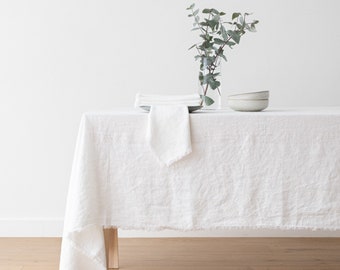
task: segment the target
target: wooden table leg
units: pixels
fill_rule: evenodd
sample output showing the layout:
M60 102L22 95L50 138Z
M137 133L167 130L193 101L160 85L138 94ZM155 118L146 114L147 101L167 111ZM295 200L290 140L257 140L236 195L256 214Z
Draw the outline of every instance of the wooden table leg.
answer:
M116 228L104 228L103 232L104 232L106 255L107 269L118 269L119 267L119 263L118 242L118 229Z

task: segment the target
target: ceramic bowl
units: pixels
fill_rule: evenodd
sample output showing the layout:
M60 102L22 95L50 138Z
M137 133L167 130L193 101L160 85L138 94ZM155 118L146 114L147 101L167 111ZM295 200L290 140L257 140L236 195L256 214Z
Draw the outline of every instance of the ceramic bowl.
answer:
M228 106L232 109L236 111L253 112L261 111L267 108L269 103L268 99L228 99Z
M234 95L230 95L229 98L230 99L252 99L250 100L259 99L268 99L269 97L269 91L261 91L259 92L253 92L238 94Z

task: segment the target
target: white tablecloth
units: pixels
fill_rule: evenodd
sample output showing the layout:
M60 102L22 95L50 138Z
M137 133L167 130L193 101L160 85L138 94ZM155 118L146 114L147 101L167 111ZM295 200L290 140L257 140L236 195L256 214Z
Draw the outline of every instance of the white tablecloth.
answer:
M246 228L313 229L340 230L340 108L266 111L259 113L240 113L228 111L190 114L193 153L169 167L159 165L145 140L148 114L137 111L118 111L103 113L86 113L82 118L76 148L67 204L60 268L62 270L105 270L105 257L102 227L114 226L125 229L159 230L168 228L180 230Z

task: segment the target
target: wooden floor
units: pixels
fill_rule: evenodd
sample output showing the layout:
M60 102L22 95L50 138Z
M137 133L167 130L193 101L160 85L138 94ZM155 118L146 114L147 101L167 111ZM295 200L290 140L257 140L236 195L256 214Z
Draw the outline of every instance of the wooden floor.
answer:
M340 270L340 238L171 238L135 239L120 239L120 269L133 270L237 270L302 270L306 269L313 270ZM58 270L61 238L0 238L0 270Z

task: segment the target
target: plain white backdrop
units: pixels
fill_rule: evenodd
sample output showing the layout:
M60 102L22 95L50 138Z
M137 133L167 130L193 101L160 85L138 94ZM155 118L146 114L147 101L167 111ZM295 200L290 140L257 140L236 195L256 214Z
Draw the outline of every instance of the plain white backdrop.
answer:
M193 2L184 0L161 1L151 0L127 0L123 1L107 0L0 0L0 236L60 236L62 227L67 191L79 121L83 111L106 110L119 106L132 106L136 92L153 93L191 93L196 91L198 63L193 60L194 52L186 50L197 40L197 32L191 32L192 22L185 9ZM254 12L253 18L260 20L257 34L250 33L243 37L240 45L228 53L229 62L223 65L222 91L224 95L247 91L271 90L270 107L323 106L340 106L340 33L338 29L338 14L340 2L336 0L226 0L200 0L195 2L200 8L212 7L225 11L230 16L233 11ZM281 232L243 232L208 233L204 235L288 235ZM290 232L289 235L335 235L340 233L330 232L322 233ZM146 236L151 234L123 232L123 236ZM176 233L156 233L152 236L183 235Z

